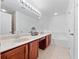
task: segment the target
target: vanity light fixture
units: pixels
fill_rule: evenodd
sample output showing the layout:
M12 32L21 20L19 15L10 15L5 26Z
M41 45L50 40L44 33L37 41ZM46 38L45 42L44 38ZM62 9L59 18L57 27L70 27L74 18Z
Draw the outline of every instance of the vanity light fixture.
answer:
M25 3L27 2L25 0L21 0Z
M24 8L27 8L32 12L39 16L41 15L41 13L28 3L27 4L25 0L20 0L20 1Z
M59 15L59 14L60 13L56 12L52 15L56 16Z

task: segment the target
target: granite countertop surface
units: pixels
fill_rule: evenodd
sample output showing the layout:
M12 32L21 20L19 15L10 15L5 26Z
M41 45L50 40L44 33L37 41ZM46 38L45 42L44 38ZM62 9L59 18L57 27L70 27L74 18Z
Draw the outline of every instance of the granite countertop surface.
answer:
M11 49L15 48L24 44L26 44L35 40L39 40L38 39L46 36L47 35L52 34L50 33L43 33L35 36L27 35L19 35L21 36L14 35L2 36L0 36L0 53L4 52Z

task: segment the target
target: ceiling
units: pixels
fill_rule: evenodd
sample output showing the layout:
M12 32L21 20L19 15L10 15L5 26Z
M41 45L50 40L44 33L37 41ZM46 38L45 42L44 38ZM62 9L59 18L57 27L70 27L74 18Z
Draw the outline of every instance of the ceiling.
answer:
M64 14L67 10L69 4L69 0L25 0L25 1L30 3L31 4L43 14L48 15L46 16L51 16L52 14L56 12L62 14ZM8 1L6 0L5 0L3 1ZM10 1L15 1L13 0L12 0ZM8 9L10 8L6 8ZM9 10L9 11L10 11L11 10Z
M67 11L69 4L69 0L26 0L30 2L28 3L30 3L34 6L44 14L49 15L50 14L51 15L56 12L60 13L61 14L65 13Z

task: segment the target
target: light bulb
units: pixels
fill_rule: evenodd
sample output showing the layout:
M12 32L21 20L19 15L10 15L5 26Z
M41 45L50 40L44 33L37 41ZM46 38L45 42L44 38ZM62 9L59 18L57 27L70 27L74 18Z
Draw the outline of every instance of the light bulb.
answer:
M5 9L1 9L2 12L6 12L6 10Z
M56 12L52 15L57 16L58 14L58 12Z

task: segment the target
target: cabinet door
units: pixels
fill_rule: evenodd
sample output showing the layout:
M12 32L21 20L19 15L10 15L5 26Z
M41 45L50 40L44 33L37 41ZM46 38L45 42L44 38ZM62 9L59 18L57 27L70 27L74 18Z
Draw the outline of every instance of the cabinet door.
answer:
M46 47L50 46L49 45L49 36L46 36Z
M51 35L52 34L48 35L49 40L49 44L48 45L52 44L51 43Z
M37 59L38 55L38 50L39 44L39 40L35 40L37 41L34 41L30 43L29 44L29 59Z
M47 35L49 36L46 36L46 47L48 47L50 45L51 41L51 35Z
M26 44L25 53L25 59L28 59L28 44Z
M14 49L9 51L2 54L2 59L25 59L25 44L24 46L18 47Z

